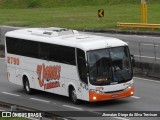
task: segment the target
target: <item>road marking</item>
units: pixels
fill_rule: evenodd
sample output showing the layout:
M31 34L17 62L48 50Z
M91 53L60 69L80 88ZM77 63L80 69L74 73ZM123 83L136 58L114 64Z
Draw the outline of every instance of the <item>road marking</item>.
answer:
M156 57L157 58L154 57L146 56L134 55L135 57L139 57L152 59L160 59L160 58Z
M6 92L3 92L1 93L14 96L18 96L17 97L21 95L10 93Z
M149 46L154 46L159 47L159 45L153 44L147 44L143 43L140 45Z
M140 99L142 97L135 96L131 96L131 97L136 99Z
M138 79L146 81L153 82L160 83L160 81L149 79L142 78L136 77L133 78Z
M68 105L62 105L62 106L70 108L80 110L84 110L81 108Z
M40 99L34 98L29 98L32 100L39 101L47 103L51 102L49 101Z
M149 46L154 46L154 44L147 44L143 43L140 45Z
M114 118L122 120L129 120L131 119L127 119L122 117L112 117Z
M0 111L6 111L1 109L0 109Z
M133 56L139 57L152 59L155 59L155 57L145 56L135 55ZM156 58L156 59L160 59L160 58Z
M52 104L57 105L57 103L52 102Z

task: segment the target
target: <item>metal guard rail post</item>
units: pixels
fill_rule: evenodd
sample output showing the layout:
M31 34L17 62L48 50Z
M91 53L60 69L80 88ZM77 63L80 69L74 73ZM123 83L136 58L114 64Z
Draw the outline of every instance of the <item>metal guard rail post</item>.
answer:
M160 24L154 24L140 23L126 23L118 22L117 25L119 27L122 29L129 28L150 28L152 32L153 31L155 30L153 29L160 29Z

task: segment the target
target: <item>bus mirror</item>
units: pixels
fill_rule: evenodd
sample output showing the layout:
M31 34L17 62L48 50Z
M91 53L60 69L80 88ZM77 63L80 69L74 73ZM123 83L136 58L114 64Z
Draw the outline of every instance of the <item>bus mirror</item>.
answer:
M133 55L131 55L131 62L133 67L135 67L135 60Z

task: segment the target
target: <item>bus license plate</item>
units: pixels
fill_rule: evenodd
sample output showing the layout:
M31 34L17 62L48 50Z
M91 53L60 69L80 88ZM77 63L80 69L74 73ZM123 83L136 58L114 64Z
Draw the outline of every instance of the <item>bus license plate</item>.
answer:
M113 93L112 98L114 98L118 97L118 94L114 94Z

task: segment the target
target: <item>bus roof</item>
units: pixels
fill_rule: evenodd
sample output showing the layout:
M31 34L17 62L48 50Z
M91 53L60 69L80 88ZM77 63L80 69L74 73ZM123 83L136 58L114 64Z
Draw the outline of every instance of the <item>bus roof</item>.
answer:
M11 31L6 33L5 37L10 37L22 39L34 41L37 41L47 43L56 44L60 45L73 47L82 49L82 50L86 51L100 49L112 47L122 46L126 46L128 44L120 40L115 38L107 37L100 36L87 34L83 33L78 33L78 31L74 30L70 30L63 28L59 28L54 27L50 28L29 28L17 30Z

